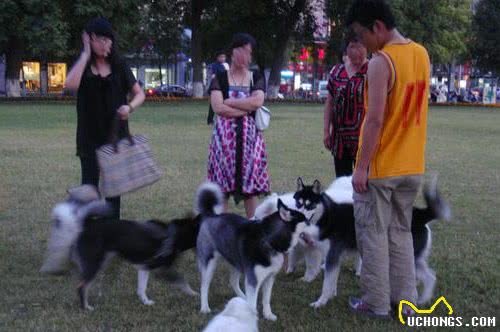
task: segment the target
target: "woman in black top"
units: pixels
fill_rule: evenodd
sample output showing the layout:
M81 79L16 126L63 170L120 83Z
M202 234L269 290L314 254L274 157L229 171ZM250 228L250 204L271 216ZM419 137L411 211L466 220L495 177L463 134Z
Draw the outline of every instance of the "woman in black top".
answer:
M130 114L143 103L145 96L143 92L129 68L116 52L114 36L111 25L106 19L100 18L89 21L82 34L83 50L78 60L68 74L65 84L66 90L77 91L77 154L81 159L82 184L92 184L98 187L99 177L99 171L95 151L99 147L107 143L110 137L113 119L118 115L121 121L118 132L120 138L124 136ZM112 204L116 218L120 217L120 197L106 198ZM130 94L132 98L128 103L127 96Z

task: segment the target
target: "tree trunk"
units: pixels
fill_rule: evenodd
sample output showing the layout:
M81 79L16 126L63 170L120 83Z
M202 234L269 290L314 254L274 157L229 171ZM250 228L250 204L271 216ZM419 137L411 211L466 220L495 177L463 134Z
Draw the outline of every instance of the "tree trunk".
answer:
M267 93L267 97L271 99L276 99L278 95L281 78L281 70L284 64L285 57L285 53L288 42L289 36L286 40L283 38L278 39L278 40L273 57L273 60L269 77Z
M455 74L455 60L452 61L452 62L448 64L448 87L448 92L451 92L452 84L452 79L454 82ZM453 83L453 90L455 90L455 87Z
M272 99L277 98L281 77L281 70L284 65L285 57L285 53L291 36L300 17L300 15L305 9L307 0L296 0L287 18L279 28L277 35L277 40L270 73L268 85L268 98Z
M158 64L159 71L160 87L164 86L163 85L163 83L164 79L163 81L162 68L162 64L161 57L159 57ZM161 92L160 93L161 95Z
M191 41L192 51L193 77L193 97L198 98L204 97L203 96L204 89L203 86L202 59L201 60L202 46L201 19L202 10L202 6L203 0L192 0L192 37Z
M19 82L20 71L22 67L22 59L24 51L22 42L18 38L14 37L10 37L7 43L6 52L6 93L8 97L20 97L21 93L21 90Z
M40 71L40 91L41 95L47 95L48 93L48 65L46 60L42 60L41 62Z

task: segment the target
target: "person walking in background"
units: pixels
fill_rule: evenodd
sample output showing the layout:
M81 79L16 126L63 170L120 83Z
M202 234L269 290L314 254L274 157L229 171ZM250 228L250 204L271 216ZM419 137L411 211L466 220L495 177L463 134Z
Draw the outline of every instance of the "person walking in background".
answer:
M416 303L417 296L413 241L411 232L412 218L412 209L425 169L425 153L430 70L429 55L424 47L402 36L396 28L396 22L389 6L384 0L355 0L350 9L346 22L355 32L361 42L374 54L368 65L367 80L367 109L362 127L356 164L352 179L356 235L363 263L360 278L361 290L363 294L361 298L350 297L349 306L355 313L386 318L392 306L397 306L402 299ZM405 306L403 315L415 314L410 307Z
M218 53L217 51L216 61L211 65L212 79L218 73L223 72L229 70L229 66L227 62L226 61L226 55L224 51L219 51Z
M219 51L218 53L217 51L216 61L209 66L210 70L209 84L208 85L210 91L210 86L211 82L218 74L222 74L229 70L229 66L227 62L226 61L226 56L224 51ZM212 107L209 107L209 110L207 118L207 124L212 126L214 118L215 114Z
M326 99L324 109L324 145L328 150L332 152L333 157L336 177L347 176L352 174L358 146L359 133L363 119L364 109L364 90L365 78L368 66L367 54L367 50L359 41L354 33L349 32L345 40L345 49L346 59L345 63L338 64L331 70L327 88L329 92Z
M81 183L98 186L99 180L99 169L96 156L96 149L109 142L113 122L118 115L120 119L118 134L120 139L125 136L130 114L143 103L145 96L130 69L116 51L116 43L111 24L105 18L97 18L88 22L82 35L83 50L78 60L68 74L65 84L65 90L77 91L77 121L76 150L81 162ZM116 218L120 218L120 197L107 198L111 204ZM126 100L129 94L133 97L130 101Z
M216 115L208 155L208 180L218 184L226 195L225 204L225 211L227 211L228 198L232 195L236 203L243 199L247 217L253 217L258 201L258 195L270 192L270 184L266 145L263 135L256 127L254 113L264 103L265 77L258 72L253 72L249 70L253 50L255 46L255 41L253 37L244 33L234 35L230 49L231 55L231 64L230 69L219 74L212 80L210 88L210 103Z

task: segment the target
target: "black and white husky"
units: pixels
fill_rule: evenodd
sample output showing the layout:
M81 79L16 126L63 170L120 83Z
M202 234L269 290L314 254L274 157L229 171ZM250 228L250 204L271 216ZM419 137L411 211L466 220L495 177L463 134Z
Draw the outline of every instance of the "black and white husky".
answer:
M276 274L280 271L284 260L284 254L298 242L299 234L303 232L305 225L305 217L302 213L289 209L278 199L276 212L261 220L250 220L235 214L216 214L215 207L222 205L222 193L217 185L210 183L206 183L199 188L198 199L196 206L198 211L201 215L201 221L197 244L197 254L198 264L201 274L201 312L206 313L210 312L208 301L209 286L218 260L222 256L231 266L230 284L238 296L246 299L253 310L256 311L259 288L263 288L263 317L270 320L278 319L271 311L270 303L272 289ZM241 290L239 284L239 278L242 273L245 277L245 295Z
M352 201L342 201L347 198L347 193L352 194L352 188L346 187L346 192L329 190L319 195L311 188L314 186L305 186L294 195L296 200L301 201L310 200L315 206L315 211L312 216L310 228L305 231L320 241L330 241L328 252L325 258L325 274L323 284L322 293L319 299L310 305L316 308L325 305L329 299L337 294L337 284L341 260L344 253L357 251L353 206ZM435 273L428 267L427 260L430 253L432 240L431 231L427 224L436 219L451 220L451 211L448 205L439 194L437 188L437 177L435 177L430 185L424 189L424 197L427 207L423 208L414 207L412 218L412 231L417 281L423 283L423 290L418 299L419 304L429 301L432 296L436 280ZM350 182L350 178L339 180L346 182ZM333 184L334 189L339 184Z
M144 223L126 220L118 220L105 217L111 213L111 208L104 200L100 200L96 188L88 185L69 191L69 198L65 201L56 205L52 211L53 225L45 262L41 269L42 272L53 273L60 272L72 258L76 262L80 270L81 281L78 287L78 293L82 308L92 310L87 299L88 289L98 273L103 269L114 255L118 255L136 266L138 270L138 278L137 293L142 303L151 306L154 302L147 297L146 291L149 275L149 271L159 269L162 277L168 281L177 285L185 292L191 295L197 294L190 287L185 280L172 269L172 265L177 256L182 252L195 247L199 226L199 220L195 217L172 220L169 224L156 220L151 220Z
M295 208L301 211L307 216L310 223L303 232L307 235L300 237L305 254L307 268L305 277L314 279L320 270L321 263L325 261L325 275L323 283L322 293L319 299L310 305L316 308L326 305L329 299L337 294L337 284L341 261L345 253L357 253L357 247L354 220L351 177L342 177L335 180L328 189L321 193L321 184L316 180L313 185L305 186L300 178L297 180L298 186L297 192L286 195L287 199L291 195L295 201ZM451 209L439 194L437 188L437 177L433 178L431 185L424 189L424 197L427 207L423 208L413 207L412 230L417 281L423 283L423 290L419 296L418 303L425 303L431 299L436 281L435 273L428 265L427 260L430 254L432 241L431 230L427 223L437 219L451 220ZM264 201L260 207L260 211L270 211L271 202ZM358 272L361 267L359 262L357 268ZM294 256L290 260L293 265Z

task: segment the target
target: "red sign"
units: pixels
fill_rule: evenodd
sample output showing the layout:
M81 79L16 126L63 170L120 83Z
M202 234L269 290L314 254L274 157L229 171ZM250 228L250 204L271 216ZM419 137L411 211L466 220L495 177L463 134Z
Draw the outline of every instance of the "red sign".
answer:
M308 60L310 55L308 50L306 49L308 48L302 48L301 52L301 56L300 54L299 59L302 61L306 61Z
M318 59L320 60L324 60L325 56L325 50L323 49L319 49L318 52Z

